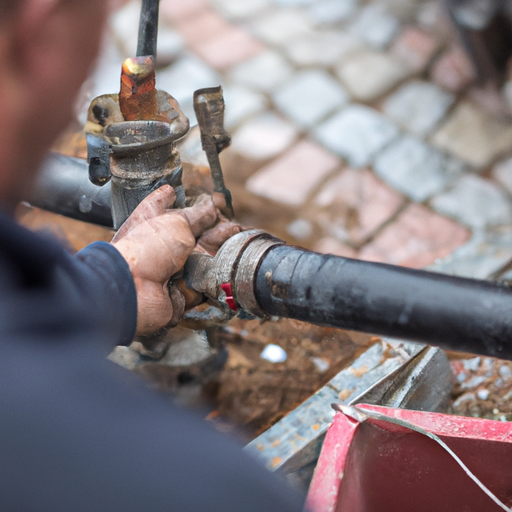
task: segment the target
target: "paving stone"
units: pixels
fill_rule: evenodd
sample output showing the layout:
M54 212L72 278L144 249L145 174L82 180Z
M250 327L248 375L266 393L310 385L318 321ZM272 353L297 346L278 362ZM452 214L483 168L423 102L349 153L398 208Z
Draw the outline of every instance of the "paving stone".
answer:
M157 70L157 87L170 93L178 100L183 111L191 120L194 125L195 115L193 108L193 92L200 88L215 86L219 85L220 79L217 73L195 56L186 54L174 64L162 70Z
M297 219L289 224L286 229L288 234L292 236L298 240L306 240L312 236L314 232L314 228L311 222L305 219Z
M470 235L468 230L456 223L432 212L420 205L411 204L399 215L396 221L388 226L369 244L363 248L359 255L361 259L406 266L414 268L421 268L433 263L436 259L444 257L465 243Z
M272 0L246 0L242 1L232 0L214 0L213 3L215 7L225 18L235 20L241 20L252 17L262 12L272 4Z
M406 135L395 141L378 155L374 164L375 172L390 185L399 190L415 201L421 202L442 191L456 179L464 169L464 164L457 159L445 156L424 142L412 136Z
M260 90L266 92L270 92L286 80L292 74L293 69L279 53L274 51L267 51L233 68L229 74L229 77L232 82L243 84Z
M477 230L466 244L462 246L451 254L437 261L428 268L432 271L471 278L482 279L487 279L498 272L508 263L512 260L512 228L508 226L497 231L489 230L485 231L481 230Z
M497 164L494 168L492 174L495 179L508 190L508 192L512 193L512 157Z
M388 13L384 5L375 3L368 5L361 9L359 14L354 22L350 27L350 31L358 36L370 46L380 50L385 48L391 41L399 28L399 23L398 19Z
M109 24L116 39L120 44L124 55L135 55L136 51L138 34L138 29L141 5L139 0L134 0L127 3L122 7L114 12L109 19Z
M308 70L297 73L290 80L277 90L273 97L275 103L278 108L301 127L310 127L315 125L333 111L346 104L349 99L348 95L339 83L325 70Z
M473 81L476 77L474 67L462 48L458 46L454 46L442 55L432 66L431 75L432 80L442 87L454 92L459 92Z
M225 126L229 129L235 126L252 115L263 111L267 106L267 101L264 95L244 86L235 85L223 88L225 101Z
M432 206L436 211L453 218L470 227L477 228L482 228L487 226L507 224L512 221L512 204L506 193L493 183L477 176L467 175L460 178L450 190L434 198L431 202Z
M297 130L293 125L274 114L275 113L267 112L249 120L240 127L233 135L232 149L247 158L261 160L272 158L284 151L291 145L297 135Z
M384 102L383 109L384 113L408 131L420 136L424 136L431 132L434 128L444 116L449 108L456 99L453 95L443 90L434 84L427 82L414 80L403 85Z
M350 165L354 167L361 167L369 164L375 155L394 139L398 134L398 128L389 120L372 108L361 105L351 105L336 114L318 127L314 132L316 139L332 151L347 159Z
M181 21L185 19L196 15L205 9L209 7L209 0L188 0L185 2L178 2L174 0L161 0L159 10L160 16L164 21L171 22Z
M193 16L178 21L176 26L182 36L191 48L198 44L210 40L227 31L231 28L231 24L227 22L224 18L210 8L200 10Z
M362 50L348 55L337 69L337 74L347 88L354 99L362 101L372 101L387 92L408 76L410 72L404 62L394 55L368 50Z
M404 28L391 47L391 52L399 57L410 66L410 68L417 72L424 71L436 53L438 46L438 41L431 35L413 26L409 26Z
M336 24L349 18L356 12L357 0L346 0L342 1L336 0L320 0L310 5L307 12L310 18L318 25L327 25Z
M247 190L255 194L271 199L275 201L293 206L301 206L320 183L324 179L339 166L338 158L321 147L308 140L302 140L285 153L250 177L246 185Z
M441 153L416 137L406 135L395 141L377 156L374 166L376 173L389 184L417 202L421 202L444 190L460 176L462 172L466 170L466 165L458 159Z
M358 245L376 232L381 226L395 215L404 204L404 197L383 183L367 170L356 170L348 168L326 183L315 199L315 205L322 210L315 217L318 224L322 225L328 234L335 237L339 240Z
M347 258L357 258L357 252L352 248L333 237L323 237L316 243L313 249L314 251L326 254L330 254Z
M311 25L306 14L299 10L291 10L286 9L272 12L255 20L251 25L254 34L264 42L269 44L280 45L299 35L309 32L311 29Z
M325 29L320 32L316 31L301 35L289 41L285 46L285 51L292 61L299 66L324 66L328 67L337 64L342 57L362 47L362 43L359 38L351 34L337 30L329 30Z
M451 116L443 123L432 139L434 144L440 148L459 157L475 167L481 168L488 165L512 147L512 124L508 121L490 115L485 111L472 103L465 101L459 104Z
M197 44L193 48L196 53L211 66L219 70L225 70L235 65L248 60L264 51L264 46L245 31L237 27L230 27L228 30L214 38Z

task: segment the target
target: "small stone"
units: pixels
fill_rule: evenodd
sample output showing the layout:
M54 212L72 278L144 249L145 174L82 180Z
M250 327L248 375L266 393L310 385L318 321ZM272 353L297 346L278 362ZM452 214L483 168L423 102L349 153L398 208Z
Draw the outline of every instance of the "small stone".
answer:
M317 1L308 7L308 14L313 21L318 25L325 25L336 24L347 19L356 12L357 0L346 0L342 1L336 0L320 0L322 1Z
M490 394L489 390L485 389L484 389L477 391L477 396L479 399L484 401L488 399L490 395Z
M493 177L511 193L512 193L512 157L497 164L494 168L492 173Z
M302 219L298 219L293 222L287 226L287 233L289 234L298 240L305 240L311 237L313 233L313 225L308 220Z
M216 69L224 71L235 65L246 61L264 51L264 46L258 41L239 27L232 26L215 37L192 46L193 50L207 63Z
M267 51L233 68L228 76L232 82L246 85L255 88L264 92L270 92L285 81L292 73L293 69L279 53L272 51Z
M361 105L351 105L333 116L317 128L314 133L317 140L335 153L347 159L350 165L354 167L361 167L369 164L375 155L394 139L398 134L398 129L394 124L374 109Z
M329 369L330 365L330 363L326 360L322 358L316 357L311 357L312 362L314 363L319 372L323 373Z
M367 245L361 251L359 256L361 259L406 266L414 268L422 268L432 263L437 259L447 255L467 241L469 233L466 229L454 222L432 212L420 205L412 203L402 212L395 221L387 226Z
M355 34L363 40L370 46L379 50L384 49L391 41L398 30L399 26L398 19L388 13L385 6L381 4L372 4L363 8L355 21L350 27L350 31Z
M512 220L512 208L511 201L503 191L491 182L477 176L467 175L459 179L450 190L434 198L431 203L436 211L453 218L470 227L479 228L495 225L509 224Z
M458 92L471 83L477 77L473 65L463 50L458 46L454 46L437 60L432 67L431 74L433 81L439 85L453 92Z
M333 237L323 237L316 243L314 247L314 251L319 253L330 254L337 256L348 258L356 258L358 253L352 248Z
M264 110L267 105L267 100L263 95L248 88L240 85L236 85L223 88L225 103L225 126L230 129L249 117Z
M383 183L367 170L345 169L342 173L327 182L315 198L315 205L322 209L321 213L317 215L317 221L329 234L345 241L358 245L373 234L386 222L397 213L404 203L404 197Z
M337 69L337 74L347 88L352 97L357 100L368 102L374 100L394 87L408 76L409 71L406 65L397 57L391 54L384 53L368 50L361 50L348 55Z
M465 101L458 105L454 112L441 126L432 139L434 145L457 156L468 163L478 168L482 168L492 163L497 158L512 147L512 122L495 117L472 103Z
M289 41L285 46L285 50L289 57L299 66L323 66L328 67L337 64L342 57L362 47L362 43L356 36L337 30L323 30L320 32L312 32L301 35Z
M193 92L198 89L202 88L215 86L220 83L220 79L217 73L195 56L185 56L172 65L162 70L157 70L157 88L168 92L176 98L185 114L191 119L195 120L195 115L193 107Z
M376 158L374 166L376 173L390 185L402 192L415 201L421 202L446 188L450 184L460 175L464 168L463 164L452 157L447 157L427 144L413 136L403 136L394 142L380 153Z
M224 0L214 0L214 5L226 19L240 20L257 15L262 12L272 4L271 0L246 0L242 1Z
M307 70L295 74L293 78L276 91L273 97L275 103L278 108L301 127L310 127L316 124L330 113L348 102L348 95L341 86L330 74L323 70Z
M503 365L499 367L499 374L506 380L508 380L512 378L512 371L510 367L505 365Z
M424 71L434 56L438 47L437 39L416 27L410 26L405 28L393 44L390 51L407 63L410 68L416 72Z
M259 18L251 24L254 34L264 42L270 44L280 45L299 35L309 32L311 27L308 17L302 11L296 10L278 10Z
M262 352L261 352L260 356L268 361L272 363L281 363L287 360L287 355L286 351L279 346L274 344L268 344Z
M297 135L297 131L295 127L275 114L270 112L266 112L244 123L234 134L231 148L238 153L247 158L259 160L263 160L271 158L281 153L290 146Z
M473 358L467 359L461 361L461 363L465 370L468 371L476 372L478 369L482 361L482 357L477 357Z
M431 83L422 81L415 80L407 83L401 87L384 102L383 109L384 113L404 128L413 133L420 136L424 136L431 132L435 126L439 123L455 100L454 96Z
M288 151L250 177L246 185L247 191L271 199L275 201L293 206L301 206L324 178L338 167L339 162L336 157L321 147L307 140L303 140L295 145Z

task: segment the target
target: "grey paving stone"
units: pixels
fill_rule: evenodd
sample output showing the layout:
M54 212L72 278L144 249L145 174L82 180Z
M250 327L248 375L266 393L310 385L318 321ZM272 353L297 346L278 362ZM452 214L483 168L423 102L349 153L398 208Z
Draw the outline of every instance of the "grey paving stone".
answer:
M264 160L275 156L281 153L290 146L297 135L297 130L293 125L271 112L266 112L249 120L240 127L233 135L233 139L231 149L237 152L247 158L259 160Z
M467 175L460 178L450 190L432 199L431 204L434 209L440 213L453 218L472 228L483 228L488 226L508 224L512 222L512 204L506 193L493 183L477 176Z
M347 56L336 70L339 77L347 88L353 98L362 101L372 101L385 93L394 87L401 81L407 77L410 71L402 60L393 55L369 50L363 50L352 53Z
M472 103L465 101L458 105L453 113L440 127L433 137L433 143L440 148L455 155L478 168L487 166L512 147L512 123L495 117Z
M245 0L241 1L237 0L213 0L213 5L225 18L235 20L242 20L246 18L249 18L262 12L267 8L272 5L272 0Z
M337 64L341 58L358 49L361 49L363 44L358 37L340 30L325 30L307 33L290 40L284 47L287 54L293 62L299 66L324 66L328 67Z
M370 46L376 49L384 49L391 41L399 28L399 22L397 18L388 13L385 5L378 3L368 5L362 9L356 19L350 27L350 31L357 35L362 39Z
M452 157L447 157L427 144L415 137L407 135L400 138L392 143L377 156L374 165L375 172L390 185L415 201L421 202L446 188L464 170L464 164Z
M261 41L271 44L277 45L284 44L292 38L308 32L312 29L311 24L306 14L299 10L286 9L275 11L260 17L249 25L252 31Z
M248 117L264 110L267 106L267 102L266 97L262 94L254 91L247 87L239 85L223 87L226 108L225 113L225 124L227 128L232 128Z
M330 75L325 70L308 70L297 73L294 77L276 91L273 98L276 105L283 113L302 127L310 127L315 125L330 113L347 103L349 99L348 95L339 83Z
M195 122L195 114L193 108L193 92L197 89L207 87L216 86L220 84L220 77L214 70L205 64L195 56L187 54L174 64L164 69L157 71L157 87L168 92L176 98L185 114L191 119L193 125Z
M308 9L308 14L315 23L319 25L327 25L336 24L349 18L356 12L357 0L346 0L342 1L338 0L321 0L311 4Z
M414 80L405 84L401 87L386 100L383 106L384 113L404 128L417 135L424 136L431 132L444 116L448 109L455 101L455 97L434 84L418 80Z
M283 57L277 52L269 50L233 68L229 75L230 80L233 82L246 85L264 92L270 92L285 81L292 74L293 69Z
M316 139L322 144L348 161L351 166L359 167L368 165L376 154L394 139L399 132L395 124L373 109L362 105L351 105L342 110L320 125L314 132Z
M492 174L495 179L508 190L508 192L512 193L512 157L497 164L494 168Z
M512 260L512 227L506 227L499 230L477 230L473 235L469 242L448 256L437 261L427 269L437 272L471 278L482 279L487 279L502 269L506 264Z

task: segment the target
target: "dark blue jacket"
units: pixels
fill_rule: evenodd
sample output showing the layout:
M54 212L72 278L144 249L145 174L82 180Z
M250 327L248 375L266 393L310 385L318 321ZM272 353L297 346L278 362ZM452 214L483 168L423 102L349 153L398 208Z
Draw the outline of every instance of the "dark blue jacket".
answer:
M0 510L23 512L115 512L190 511L247 512L300 511L302 502L285 485L243 453L235 443L219 434L194 415L173 405L163 396L151 391L135 376L104 358L116 344L130 343L136 329L136 296L133 281L127 265L115 248L105 243L95 243L71 257L55 242L29 232L5 217L0 217Z

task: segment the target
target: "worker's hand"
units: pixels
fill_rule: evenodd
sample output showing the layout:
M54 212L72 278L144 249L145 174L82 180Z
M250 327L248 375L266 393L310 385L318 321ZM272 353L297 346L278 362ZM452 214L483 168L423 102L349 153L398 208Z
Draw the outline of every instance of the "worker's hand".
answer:
M177 313L182 314L185 306L185 300L179 307L181 311L173 311L173 304L168 289L168 280L182 268L185 262L196 246L196 240L205 230L214 225L218 218L218 212L210 195L201 195L191 208L168 210L174 204L176 196L172 187L165 185L152 193L140 204L119 230L112 242L127 261L133 276L137 292L138 308L137 335L150 335L166 326ZM175 300L174 309L178 307ZM221 241L218 235L215 240Z

